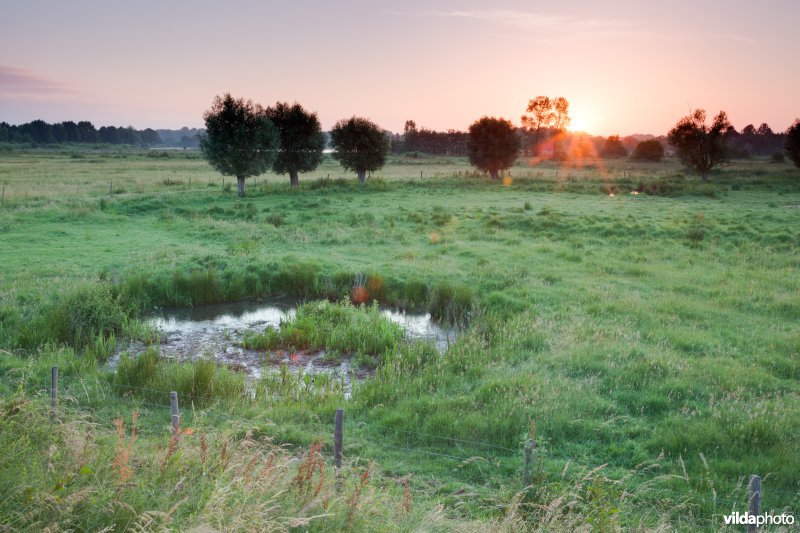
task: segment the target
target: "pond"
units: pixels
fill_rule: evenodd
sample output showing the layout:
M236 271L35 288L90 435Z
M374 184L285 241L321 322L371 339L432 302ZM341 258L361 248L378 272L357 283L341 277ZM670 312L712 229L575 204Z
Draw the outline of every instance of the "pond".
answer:
M160 351L163 356L180 360L189 360L199 357L212 357L220 364L245 373L252 378L260 378L264 372L277 371L284 364L293 372L316 373L325 372L341 378L348 384L353 379L364 379L371 373L370 369L354 368L347 357L335 362L326 359L324 352L289 352L280 350L272 352L246 349L240 345L245 331L263 331L267 328L278 328L282 321L293 317L297 306L302 302L290 299L257 300L162 310L159 314L145 321L159 330L161 335ZM426 313L411 313L389 308L381 308L382 315L403 327L410 342L422 340L433 343L440 352L444 352L457 335L456 329L437 323ZM128 346L119 346L119 351L110 362L113 368L122 351L136 353L146 348L142 343L133 342Z

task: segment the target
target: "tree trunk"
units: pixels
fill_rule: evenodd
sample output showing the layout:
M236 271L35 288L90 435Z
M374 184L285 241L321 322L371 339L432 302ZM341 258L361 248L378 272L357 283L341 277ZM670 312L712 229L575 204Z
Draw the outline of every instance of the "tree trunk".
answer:
M245 178L243 177L237 177L237 189L238 195L240 198L245 196L244 190Z
M289 171L290 181L291 187L294 188L298 187L299 183L299 179L298 174L296 171L291 171L290 173Z
M491 171L490 169L490 174L491 180L499 180L498 170L492 169Z
M357 172L358 176L358 179L361 184L364 184L366 180L366 171L359 171Z

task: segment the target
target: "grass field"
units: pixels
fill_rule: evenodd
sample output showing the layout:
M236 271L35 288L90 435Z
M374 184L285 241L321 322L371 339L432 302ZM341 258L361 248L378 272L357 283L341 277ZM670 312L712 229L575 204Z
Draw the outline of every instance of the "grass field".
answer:
M724 513L746 510L746 483L750 473L764 477L766 510L798 512L800 504L800 170L761 161L738 162L702 182L673 163L639 164L621 161L574 169L520 162L503 186L475 175L462 158L398 157L361 187L329 160L291 192L286 177L267 176L247 183L247 198L239 200L195 153L0 152L0 186L7 187L0 213L0 341L2 345L0 441L7 452L0 464L0 522L37 529L50 525L88 529L162 521L179 530L202 525L226 528L269 527L431 529L450 530L519 529L718 529ZM425 346L397 348L381 357L375 377L361 384L347 402L332 383L303 387L286 376L268 378L255 399L245 398L235 373L206 366L156 369L160 384L197 401L198 408L186 416L194 434L172 440L159 398L130 386L122 398L100 363L123 337L153 338L136 319L155 306L187 305L282 294L338 300L347 297L362 278L380 302L430 311L465 328L456 343L440 356ZM323 435L323 455L329 463L333 411L344 404L348 419L345 488L338 496L331 483L332 470L315 462L313 438ZM43 391L53 362L59 364L67 390L58 423L50 423ZM521 483L522 446L534 431L538 445L531 489ZM129 434L112 423L119 416L130 426L132 409L139 409L139 433L124 462ZM270 459L276 467L261 481L244 474ZM145 361L125 375L143 377Z

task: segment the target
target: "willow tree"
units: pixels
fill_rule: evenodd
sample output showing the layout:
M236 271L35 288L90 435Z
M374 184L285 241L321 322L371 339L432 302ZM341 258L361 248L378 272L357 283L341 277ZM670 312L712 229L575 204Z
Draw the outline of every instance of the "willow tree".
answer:
M275 157L279 139L277 130L267 116L263 108L249 100L235 99L228 93L222 97L216 96L211 108L204 115L206 134L200 141L201 149L209 164L222 174L236 177L238 195L243 198L244 192L245 178L262 174L270 168Z
M364 183L366 179L366 173L380 169L385 164L390 145L389 137L374 123L367 119L358 117L338 121L331 132L331 144L334 150L333 156L345 169L357 172L359 183Z
M267 108L267 115L273 122L280 132L280 147L273 163L273 170L278 174L289 174L291 187L299 186L299 173L312 171L319 165L323 157L322 153L325 145L325 137L322 131L316 113L306 111L297 103L290 105L286 103L278 102L275 106Z
M520 142L513 125L506 119L485 116L473 123L469 128L469 136L467 148L470 163L476 167L489 173L492 180L498 180L500 171L507 169L514 163L519 154Z
M684 165L698 172L703 180L707 180L708 174L712 169L728 161L728 149L725 138L725 134L730 126L726 113L722 110L715 118L711 125L706 125L706 112L699 108L680 120L667 136L669 143L675 148L677 156Z

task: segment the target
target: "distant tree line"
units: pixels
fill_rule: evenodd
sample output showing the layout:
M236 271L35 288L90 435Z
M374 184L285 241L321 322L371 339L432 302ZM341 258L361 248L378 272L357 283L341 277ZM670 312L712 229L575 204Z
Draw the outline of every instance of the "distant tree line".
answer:
M146 145L154 145L163 143L160 136L154 129L137 130L132 127L124 127L104 126L97 129L91 122L85 121L76 122L68 121L50 124L42 120L35 120L28 123L17 125L11 125L5 122L0 122L0 143L26 143L47 144L74 143Z
M769 156L777 152L782 151L786 142L786 133L774 133L767 123L763 123L757 128L751 124L746 126L739 132L732 126L728 126L724 134L725 141L730 152L730 156L734 158L747 158L751 156Z
M395 134L391 135L391 147L393 153L423 152L431 154L461 156L467 155L468 133L451 129L445 132L436 131L425 128L418 129L415 120L406 120L403 134L399 135Z

